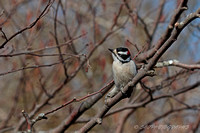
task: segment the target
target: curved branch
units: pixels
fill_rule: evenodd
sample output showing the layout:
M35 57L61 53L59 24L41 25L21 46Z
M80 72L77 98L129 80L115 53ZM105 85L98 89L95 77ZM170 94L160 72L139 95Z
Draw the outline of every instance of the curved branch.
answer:
M193 70L196 69L200 69L200 64L190 64L192 65L180 63L178 60L167 60L169 61L158 62L155 66L155 68L158 68L168 66L176 66L181 68Z
M55 0L50 1L52 0L49 0L49 1L45 8L44 9L34 22L33 22L28 26L22 29L14 34L10 37L5 40L0 47L0 49L4 48L5 45L11 40L18 35L24 32L25 31L30 29L35 26L40 19L47 13L49 9L52 5Z
M161 37L155 46L155 47L142 54L139 55L137 59L139 61L143 61L150 58L154 56L155 52L168 40L171 35L172 32L174 28L175 23L177 22L180 17L180 16L183 12L183 11L187 9L187 4L188 0L183 0L179 7L176 11L174 15L173 15L169 24L166 30L166 31Z
M55 133L58 133L63 132L71 126L79 117L80 116L86 111L94 105L98 100L102 98L102 97L114 84L114 82L112 81L106 85L103 90L104 91L102 91L94 96L81 103L77 108L73 109L72 113L64 120L63 120L62 124L61 124L54 129L49 132Z

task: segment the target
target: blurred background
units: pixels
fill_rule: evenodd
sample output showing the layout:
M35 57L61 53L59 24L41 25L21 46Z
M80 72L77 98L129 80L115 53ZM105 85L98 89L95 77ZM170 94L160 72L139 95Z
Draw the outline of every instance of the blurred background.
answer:
M115 48L121 46L129 47L133 57L137 55L141 50L144 53L155 45L166 29L181 0L129 0L125 1L105 0L57 0L53 1L43 0L0 0L0 25L1 31L0 43L1 45L10 37L25 28L29 26L36 21L33 27L22 32L6 43L5 47L0 49L0 132L12 132L17 128L20 130L26 130L26 124L19 123L25 119L20 111L24 110L29 114L47 99L49 99L34 115L52 110L75 97L79 98L96 91L103 87L107 83L112 80L112 57L107 48ZM141 126L161 116L168 111L177 107L183 107L200 105L200 92L198 86L197 88L173 98L165 98L150 103L144 108L139 108L132 110L124 121L123 127L123 131L127 133L137 132L139 129L133 126L137 125ZM189 70L176 67L163 67L161 68L156 68L156 76L143 78L143 81L148 88L157 89L153 96L165 94L195 83L199 81L200 77L199 70ZM200 21L198 18L186 27L176 41L161 58L160 61L164 61L174 59L186 64L192 64L199 63L200 59ZM200 114L199 110L192 109L188 108L178 111L174 111L151 123L157 125L184 125L190 127L186 129L178 129L179 132L189 132L196 126L197 133L200 119ZM41 120L34 125L34 132L45 131L49 131L57 127L71 112L79 103L73 103L48 116L48 120ZM104 119L102 125L94 127L92 132L116 132L119 124L127 110L115 113ZM97 103L80 117L80 121L86 121L94 116L100 110L104 103L104 98L101 98ZM200 1L196 0L188 0L188 9L181 15L180 22L189 14L196 11L200 6ZM82 127L85 123L72 124L66 132L72 132ZM128 100L123 100L113 107L114 110L126 104ZM136 58L135 60L138 65L144 62ZM145 129L145 131L154 131L154 129ZM128 2L129 10L124 2ZM143 90L139 86L138 91ZM173 132L177 132L177 130L169 130ZM42 14L41 18L38 17Z

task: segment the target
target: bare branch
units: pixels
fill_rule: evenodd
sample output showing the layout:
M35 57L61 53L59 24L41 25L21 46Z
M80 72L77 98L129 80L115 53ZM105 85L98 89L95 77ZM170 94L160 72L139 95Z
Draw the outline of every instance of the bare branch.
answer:
M64 132L67 128L68 130L69 126L73 124L81 115L95 104L98 100L102 98L102 97L114 84L114 82L112 81L110 82L109 82L106 86L99 90L103 90L99 92L102 92L100 93L99 93L92 97L81 103L77 108L73 109L72 113L63 121L61 125L56 128L50 131L53 133L55 133Z
M19 69L8 71L9 72L0 73L0 76L2 76L13 73L20 71L27 70L28 69L32 69L44 67L49 67L62 63L60 60L59 62L51 63L51 64L37 65L25 67L23 67ZM71 59L69 58L71 57L64 59L64 61Z
M39 49L35 50L28 51L26 52L22 52L11 54L4 54L0 55L0 57L10 57L22 55L30 55L42 57L43 56L57 56L60 54L35 54L33 53L38 53L46 50L50 50L55 48L62 47L68 45L70 45L71 42L80 38L84 37L87 33L84 33L80 35L76 37L75 37L68 41L60 44L59 46L55 45L57 46L52 46ZM62 53L62 55L77 56L73 54L68 54Z
M41 13L34 22L33 22L28 26L17 32L10 37L1 44L0 49L4 48L7 43L15 37L20 34L27 30L28 30L35 26L40 19L47 13L52 4L53 4L54 0L50 1L52 0L49 0L48 4L47 5Z
M175 23L177 22L180 16L183 12L183 11L187 9L187 4L188 0L183 0L176 11L172 17L170 22L166 31L161 37L155 46L155 47L149 50L144 54L142 54L139 56L138 56L137 60L141 60L139 61L151 58L155 53L167 40L170 36L174 28Z
M169 66L175 66L186 69L192 70L196 69L200 69L200 64L192 64L190 65L181 63L177 60L167 60L169 61L158 62L155 66L155 68L157 68Z

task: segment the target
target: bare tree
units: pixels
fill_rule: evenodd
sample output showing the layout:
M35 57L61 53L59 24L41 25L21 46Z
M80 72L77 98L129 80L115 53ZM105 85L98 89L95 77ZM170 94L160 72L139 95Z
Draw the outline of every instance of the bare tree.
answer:
M197 0L179 0L173 1L159 0L140 1L134 0L123 0L119 1L105 0L85 0L81 1L71 0L41 0L37 1L31 0L10 0L6 1L0 1L0 32L1 36L0 41L0 89L1 93L0 102L1 106L0 111L0 132L37 132L41 131L54 133L67 132L112 132L120 133L124 132L128 133L149 131L152 132L199 132L200 118L200 100L199 95L200 77L199 70L200 30L200 2ZM129 48L137 65L138 73L123 89L127 93L135 87L134 92L130 98L128 98L120 92L114 97L105 102L104 95L113 87L112 72L111 68L112 62L111 56L107 49L119 47L124 46Z

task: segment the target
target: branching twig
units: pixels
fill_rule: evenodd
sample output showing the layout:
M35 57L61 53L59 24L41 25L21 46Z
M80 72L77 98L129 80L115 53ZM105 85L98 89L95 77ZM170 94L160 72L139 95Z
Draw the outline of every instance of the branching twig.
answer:
M134 15L134 12L130 7L127 1L128 0L123 0L124 3L129 13L129 15L131 18L133 23L137 23L133 21L137 21L133 19L135 17L139 19L139 20L143 26L144 31L148 38L152 38L151 37L150 33L147 27L147 25L141 17L136 13Z
M8 39L5 33L2 28L1 26L0 29L0 30L3 35L2 36L5 40L6 38L6 42Z
M101 98L102 98L102 97L114 84L113 80L110 82L109 82L106 86L99 90L99 93L98 93L94 96L81 103L77 108L73 109L72 113L57 127L50 132L54 133L58 133L63 132L79 118L79 116L81 116L84 112L90 108ZM101 90L103 91L100 91Z
M177 22L184 10L187 10L187 4L188 0L183 0L176 11L172 17L170 22L167 28L165 33L163 34L155 46L155 47L149 50L143 54L140 54L140 56L138 56L137 60L140 61L141 61L151 58L155 53L169 38L174 28L175 23Z
M121 4L117 14L114 16L114 21L113 19L114 22L111 27L111 30L113 30L114 26L115 26L119 23L117 22L121 12L122 12L122 11L124 4Z
M27 70L28 69L32 69L44 67L49 67L62 63L61 61L53 63L50 64L38 65L23 67L15 70L7 71L9 72L0 73L0 76L2 76L13 73L20 71ZM67 59L64 59L64 61L69 60L69 58L65 58Z
M151 46L152 42L152 40L156 32L158 25L160 21L161 16L162 16L165 3L166 0L161 0L160 3L160 5L158 11L158 16L157 14L156 19L153 26L151 34L149 39L149 43L148 41L149 44L148 47L149 45L148 50Z
M116 109L111 111L107 114L104 116L106 117L119 112L129 109L137 109L141 107L143 107L150 103L155 101L158 100L165 98L173 98L178 95L182 94L186 92L194 89L199 86L200 86L200 82L198 82L194 84L186 87L184 87L180 89L175 92L173 92L170 94L165 94L155 97L152 99L147 99L144 101L143 101L136 103L130 104L130 103ZM190 108L193 106L188 107L188 106L185 107Z
M74 98L69 101L68 101L60 106L52 110L45 113L45 117L46 116L57 111L66 106L74 102L79 102L85 99L97 94L101 92L105 89L108 88L106 87L111 85L109 84L111 84L112 86L113 82L112 80L107 86L106 86L97 91L82 97L77 99L77 98L74 97Z
M5 45L11 40L18 35L24 32L25 31L30 29L35 26L40 19L47 13L52 4L53 4L54 0L49 0L49 1L45 8L44 9L34 22L33 22L28 26L17 32L10 37L1 44L0 49L4 48Z
M59 46L55 45L57 46L52 46L39 49L35 50L28 51L26 52L22 52L11 54L6 54L0 55L0 57L10 57L22 55L29 55L42 57L43 56L57 56L60 54L36 54L34 53L38 53L43 51L52 49L65 46L66 45L70 45L71 42L80 38L86 35L88 33L84 33L80 35L76 37L75 37L68 41L60 44ZM70 54L66 54L62 53L62 55L76 56L77 55Z
M26 121L27 125L27 132L30 133L32 132L33 125L38 121L42 119L47 119L47 117L45 117L45 115L41 113L41 114L38 115L36 119L31 119L28 114L29 113L27 113L23 110L22 109L22 113Z
M192 70L196 69L200 69L200 64L192 64L190 65L181 63L177 60L167 60L169 61L158 62L155 66L155 68L157 68L169 66L175 66L186 69Z
M193 133L197 133L198 131L199 126L200 128L200 113L199 113L195 123L194 123L192 127L192 131Z
M57 4L55 16L54 21L54 34L57 47L58 51L60 55L61 56L59 56L62 63L62 67L63 67L66 80L67 81L69 77L67 71L67 67L65 65L62 53L60 46L59 48L59 43L57 33L57 17L59 5L61 4L61 0L59 0L58 4Z

